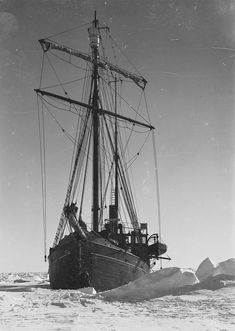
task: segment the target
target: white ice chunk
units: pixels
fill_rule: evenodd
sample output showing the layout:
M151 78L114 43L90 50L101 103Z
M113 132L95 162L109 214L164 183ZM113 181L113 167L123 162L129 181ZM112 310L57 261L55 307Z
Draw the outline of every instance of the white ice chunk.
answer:
M202 281L207 278L212 276L215 270L215 266L211 261L209 258L207 258L201 262L196 272L196 275L199 280Z
M232 258L225 261L219 263L216 267L213 273L213 276L223 275L230 276L235 276L235 259L233 258Z

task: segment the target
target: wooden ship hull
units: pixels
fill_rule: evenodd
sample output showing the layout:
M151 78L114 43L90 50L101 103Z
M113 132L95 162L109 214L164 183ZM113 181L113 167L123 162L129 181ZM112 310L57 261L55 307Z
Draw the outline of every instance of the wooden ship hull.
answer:
M114 288L123 285L140 277L149 272L149 264L130 252L116 246L103 238L96 238L92 240L83 241L73 235L69 235L64 242L63 242L56 247L50 250L49 261L49 275L51 287L53 289L76 289L90 285L95 288L96 291L102 291ZM83 281L82 276L86 271L89 276L89 284L84 284Z
M49 260L49 276L52 289L78 289L84 287L90 286L94 287L96 291L102 291L118 287L143 276L150 272L149 253L149 247L146 245L141 245L137 244L136 247L132 247L132 251L137 249L137 253L141 253L141 257L134 254L130 251L130 248L126 249L117 246L104 238L93 235L87 240L81 239L76 233L72 233L64 238L56 247L50 249ZM166 245L158 243L158 254L163 254L166 250ZM88 276L84 283L84 275Z

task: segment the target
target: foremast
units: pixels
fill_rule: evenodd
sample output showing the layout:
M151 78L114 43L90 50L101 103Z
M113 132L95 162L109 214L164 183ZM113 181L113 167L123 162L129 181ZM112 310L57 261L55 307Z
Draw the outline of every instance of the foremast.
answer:
M98 50L100 38L99 30L98 25L98 21L96 18L96 11L95 13L95 17L91 27L88 29L90 42L90 46L92 51L93 75L92 76L93 89L92 104L93 130L93 208L92 206L93 216L92 218L93 230L98 233L99 208L99 118L98 114L99 108L99 102L98 81L99 77L98 72L98 64L99 54Z

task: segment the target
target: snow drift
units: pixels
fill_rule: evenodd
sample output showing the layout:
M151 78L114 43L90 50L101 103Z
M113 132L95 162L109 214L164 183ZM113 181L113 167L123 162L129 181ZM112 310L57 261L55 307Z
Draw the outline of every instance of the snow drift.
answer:
M207 289L214 290L225 285L221 280L228 279L235 279L235 259L230 259L220 263L216 267L207 257L199 266L196 273L190 269L181 269L177 267L167 268L159 270L120 287L100 293L99 295L106 300L111 301L117 300L120 301L138 301L147 300L167 295L176 295L185 293L191 291L202 289Z
M141 300L145 300L169 294L173 293L175 289L181 288L185 286L190 286L199 283L198 279L193 271L189 269L184 270L177 267L173 267L171 268L167 268L156 271L123 286L101 293L102 297L107 300L132 301Z

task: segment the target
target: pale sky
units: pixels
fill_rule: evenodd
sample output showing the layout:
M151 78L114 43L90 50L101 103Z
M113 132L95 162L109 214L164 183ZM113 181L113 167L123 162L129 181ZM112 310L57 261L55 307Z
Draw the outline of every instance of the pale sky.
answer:
M37 40L91 21L95 10L101 23L110 27L113 36L121 43L126 54L148 81L146 91L152 123L156 128L159 173L162 231L172 261L164 263L163 267L174 266L196 268L204 258L209 257L216 263L235 256L234 241L234 117L235 1L208 1L196 0L192 1L120 0L93 1L69 0L1 0L0 5L0 115L1 119L0 142L1 157L0 165L1 179L0 206L1 210L0 231L0 272L23 271L47 271L47 263L43 262L43 239L40 167L36 96L33 90L39 86L41 60L42 52ZM67 165L49 162L48 177L51 172L56 174L48 184L48 248L52 245L66 191L67 173L63 173ZM154 174L150 157L142 162L141 170L143 177L141 192L141 216L149 222L151 231L157 231L153 178ZM72 31L72 39L77 38L78 50L87 51L87 38Z

